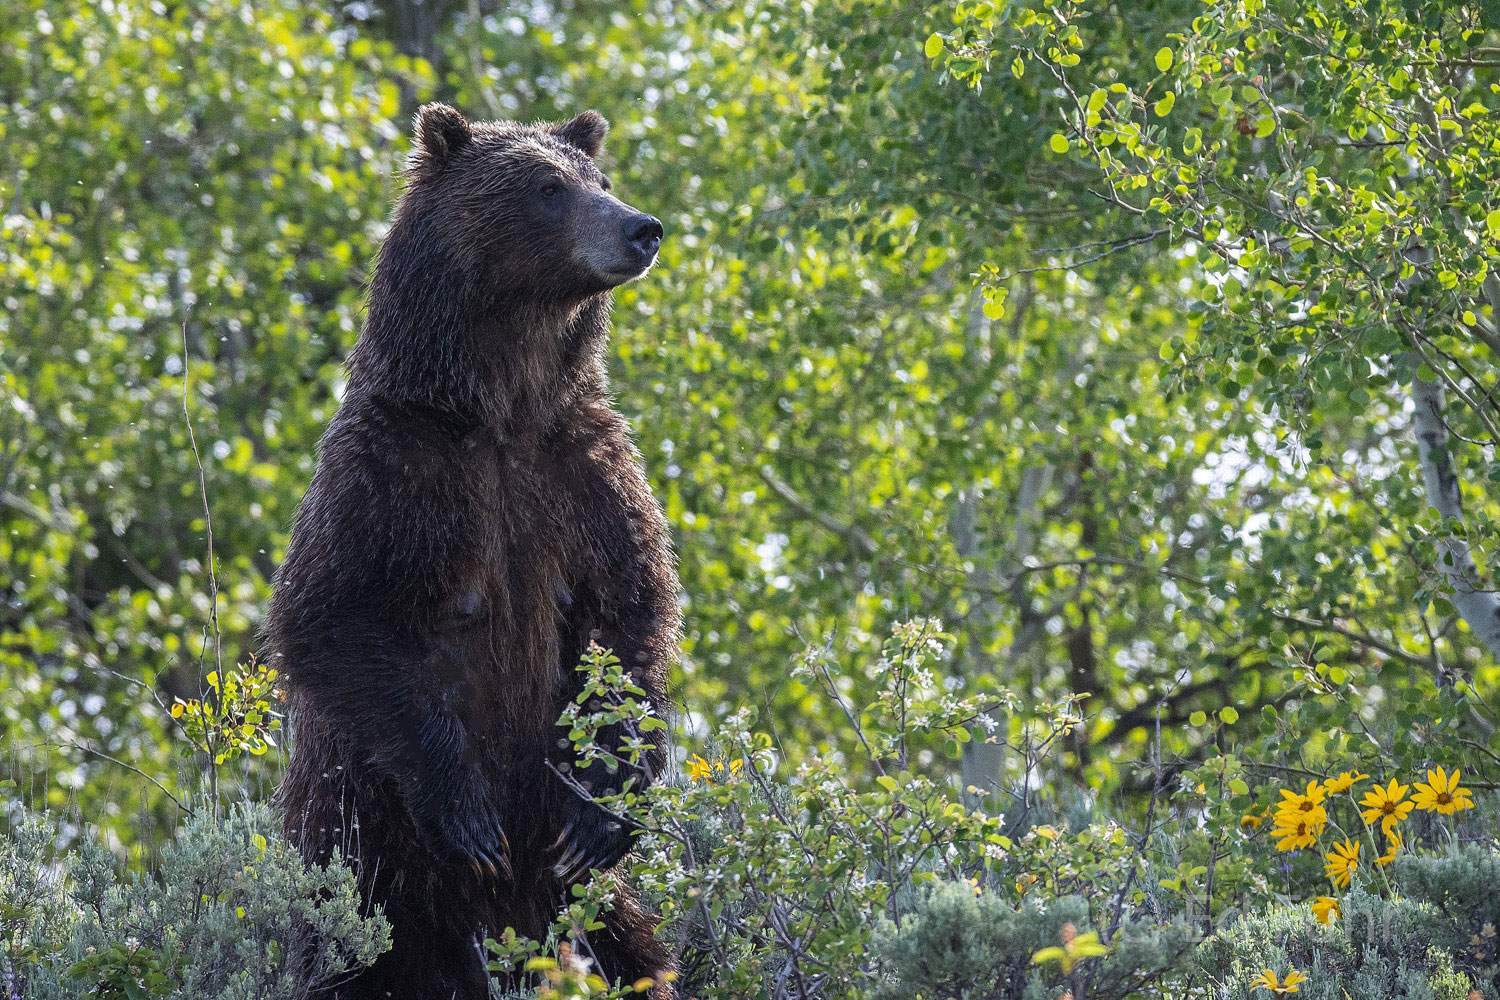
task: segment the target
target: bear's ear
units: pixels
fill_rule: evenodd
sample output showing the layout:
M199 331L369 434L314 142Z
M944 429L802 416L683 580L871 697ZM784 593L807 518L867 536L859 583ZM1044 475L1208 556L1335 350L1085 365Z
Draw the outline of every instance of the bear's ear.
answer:
M597 111L587 110L568 122L553 126L553 133L559 138L583 151L591 158L597 157L602 148L605 137L609 129L609 122Z
M419 109L414 120L415 132L421 152L434 167L443 167L461 150L472 142L473 136L469 123L457 110L443 103L429 103Z

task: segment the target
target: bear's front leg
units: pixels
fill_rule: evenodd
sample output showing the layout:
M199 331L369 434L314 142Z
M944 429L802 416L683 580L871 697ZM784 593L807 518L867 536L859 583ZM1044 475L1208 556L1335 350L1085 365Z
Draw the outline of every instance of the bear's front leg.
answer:
M558 712L579 696L585 683L577 662L592 642L615 653L632 685L643 691L655 717L667 717L667 675L681 638L675 566L667 525L618 420L607 414L599 418L597 437L571 442L575 464L566 477L580 489L576 504L589 515L580 528L586 543L578 555L572 587L565 596L566 610L562 636ZM594 800L630 789L640 791L653 782L667 764L666 728L640 733L629 719L604 726L596 741L613 758L585 763L578 761L566 728L560 729L550 760L561 788L554 872L566 883L576 882L593 869L609 869L629 851L638 825ZM644 743L635 761L627 747ZM597 710L598 705L584 705L583 711Z
M499 807L485 779L454 752L467 743L461 723L451 717L434 714L414 721L409 740L418 749L416 767L408 768L407 792L409 809L418 822L434 833L437 847L452 861L471 867L476 873L509 881L513 878L509 842L501 822Z
M610 760L596 760L584 765L578 761L566 736L568 729L559 726L560 744L567 743L547 763L561 788L560 831L551 848L554 856L553 871L565 884L576 883L591 871L611 868L628 853L641 825L598 799L628 790L640 791L653 781L656 772L647 755L657 755L655 744L636 765L630 762L624 749L627 739L639 736L636 726L624 721L600 728L595 742L615 757Z

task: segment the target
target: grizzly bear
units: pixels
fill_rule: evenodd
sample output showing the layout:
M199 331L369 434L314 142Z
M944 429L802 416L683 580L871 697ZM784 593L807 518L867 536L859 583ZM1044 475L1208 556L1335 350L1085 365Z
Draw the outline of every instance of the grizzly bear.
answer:
M381 907L392 926L392 948L369 969L318 994L344 999L481 1000L490 994L483 940L507 929L542 938L576 883L619 864L635 832L592 798L651 781L667 760L661 738L638 766L578 765L558 715L583 687L576 666L591 640L613 651L659 712L667 712L666 674L680 640L677 580L668 530L623 419L612 407L604 357L614 287L643 275L655 260L663 233L660 221L618 200L595 162L609 125L594 111L560 124L470 123L450 106L422 107L404 187L372 274L365 325L350 357L346 394L321 443L319 460L275 583L264 639L288 685L293 754L279 793L288 836L309 860L324 863L337 852L355 866L366 902ZM608 980L666 979L673 958L653 936L655 920L622 885L603 923L574 949Z

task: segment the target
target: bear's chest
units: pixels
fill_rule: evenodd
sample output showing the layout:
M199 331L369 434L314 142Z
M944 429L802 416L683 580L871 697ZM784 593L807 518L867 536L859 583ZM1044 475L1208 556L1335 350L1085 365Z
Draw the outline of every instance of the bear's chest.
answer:
M488 449L471 457L472 487L466 537L468 571L463 584L448 595L441 610L432 672L449 682L440 686L445 708L458 714L479 744L533 744L556 719L551 709L565 660L574 659L571 617L585 549L578 497L544 454Z
M492 444L482 449L481 471L472 500L472 571L467 589L471 602L478 596L486 617L508 633L524 626L533 630L551 625L571 605L571 593L584 572L591 546L584 492L562 457L541 447L512 444L502 446Z
M540 448L512 447L501 451L494 457L490 526L500 545L520 559L545 558L567 558L583 544L586 520L577 483L573 482L560 458Z

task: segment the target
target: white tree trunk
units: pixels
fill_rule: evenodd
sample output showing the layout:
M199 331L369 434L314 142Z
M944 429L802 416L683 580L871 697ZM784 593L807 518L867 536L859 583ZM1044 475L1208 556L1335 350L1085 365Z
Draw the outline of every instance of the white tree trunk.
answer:
M961 766L965 805L972 810L982 808L987 804L997 812L1001 806L998 796L1007 748L1002 744L985 742L981 737L964 744ZM1035 517L1051 482L1052 468L1048 463L1027 468L1023 474L1015 508L1013 542L1007 555L1008 571L1018 570L1035 547ZM1013 664L1041 633L1044 623L1027 614L1030 597L1022 576L1016 574L1012 593L1019 615L1019 627L1007 652L1008 662ZM998 732L1004 732L1005 718L996 716L993 720ZM972 551L973 535L960 532ZM977 795L967 792L970 787L979 790ZM961 556L969 556L970 552L960 551Z
M1445 403L1441 384L1420 379L1413 382L1414 424L1420 463L1429 504L1436 509L1445 521L1463 522L1461 491L1448 448L1448 430L1443 418ZM1500 660L1500 596L1482 589L1479 573L1469 546L1464 538L1445 531L1439 543L1439 565L1453 590L1452 603L1475 636L1496 658Z

